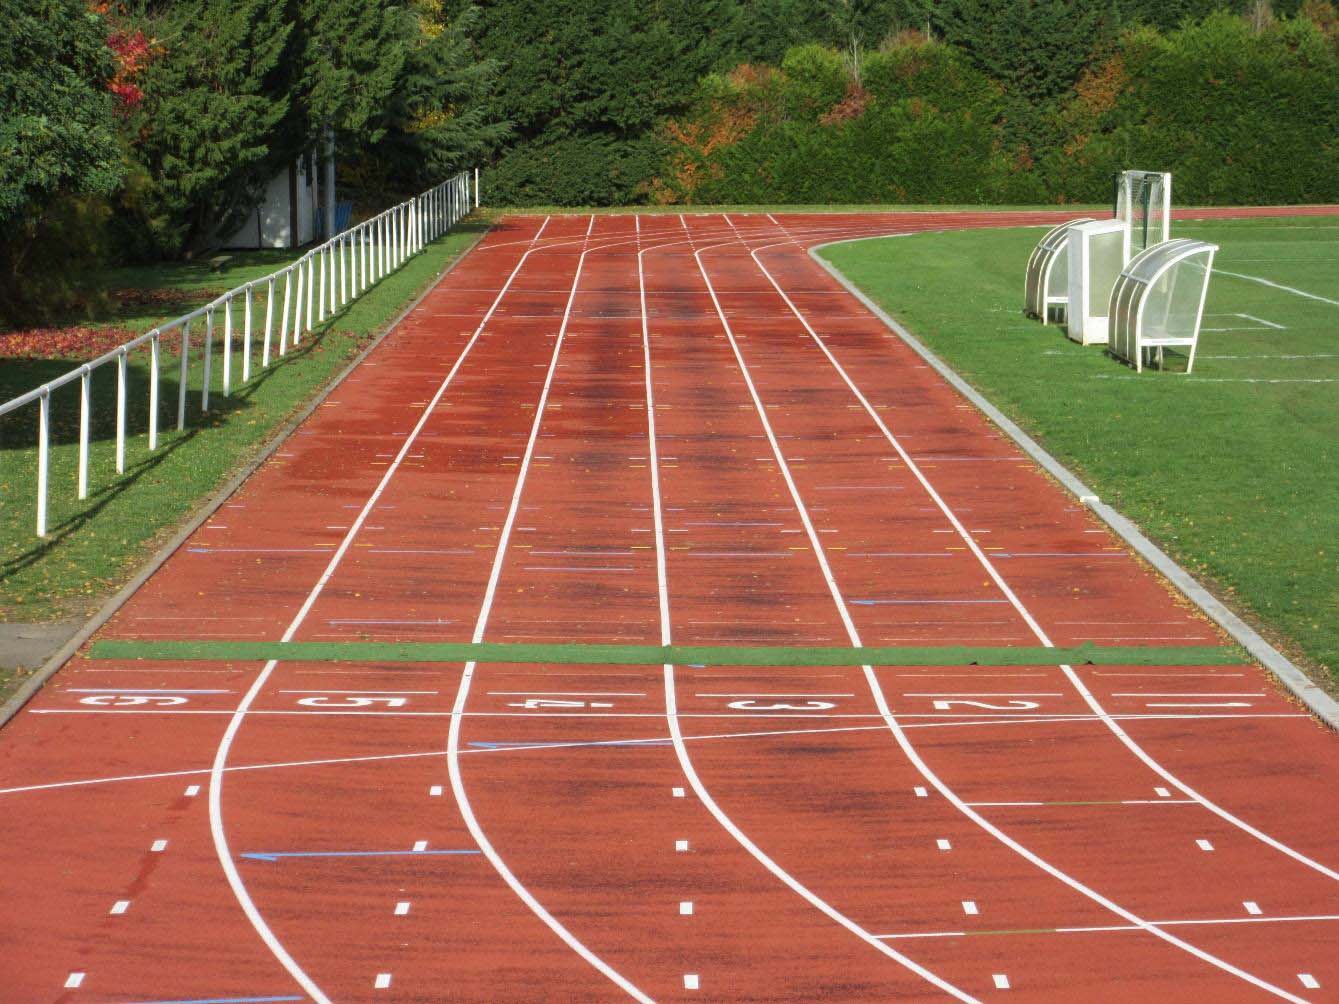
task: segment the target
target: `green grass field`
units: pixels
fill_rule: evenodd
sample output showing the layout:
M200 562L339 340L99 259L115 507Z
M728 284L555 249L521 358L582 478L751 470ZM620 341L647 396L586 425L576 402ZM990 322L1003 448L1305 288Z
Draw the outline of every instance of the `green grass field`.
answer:
M260 370L258 350L250 383L240 385L240 344L233 353L234 394L225 400L220 393L222 314L217 322L210 413L200 415L201 323L194 327L187 430L176 432L178 365L176 351L166 345L161 365L160 440L157 452L147 449L148 352L140 350L131 359L126 475L117 477L114 464L115 368L103 368L95 375L89 500L76 499L78 384L52 395L51 503L48 538L34 536L36 465L34 406L0 420L0 621L43 621L81 615L116 589L177 525L264 444L274 430L324 386L484 229L477 223L457 226L326 323L267 370ZM220 273L203 264L117 270L104 277L108 288L145 288L181 291L172 311L187 311L208 298L199 291L218 291L267 274L287 260L282 254L237 255ZM78 365L74 360L6 361L0 364L0 400L7 400ZM140 332L174 314L147 315L140 308L97 319ZM258 296L254 312L258 344L263 324L263 300Z
M1043 230L1035 228L927 234L833 246L821 253L1108 501L1135 520L1159 544L1320 678L1339 678L1339 324L1339 220L1313 217L1177 223L1172 236L1201 238L1221 245L1214 270L1265 279L1295 292L1220 273L1212 278L1194 373L1134 371L1104 353L1069 341L1058 327L1032 322L1021 315L1023 265Z

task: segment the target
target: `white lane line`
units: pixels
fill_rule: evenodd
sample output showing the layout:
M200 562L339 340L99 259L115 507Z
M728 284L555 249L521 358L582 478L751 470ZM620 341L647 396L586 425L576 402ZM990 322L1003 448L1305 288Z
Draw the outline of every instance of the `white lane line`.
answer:
M109 911L109 915L121 915L127 912L130 906L130 900L119 900L113 904Z
M1006 974L993 974L993 982L996 989L1010 989L1010 982Z
M374 989L386 989L391 986L392 978L392 974L388 973L380 973L375 977L374 984Z
M925 762L892 712L872 666L861 667L878 709L905 755L927 781L965 815L1030 862L1077 891L1152 934L1229 973L1295 1004L1307 1004L1292 994L1154 926L1074 878L1019 843L966 804ZM917 479L999 587L1046 647L1054 647L1043 631L988 560L973 537L934 488L800 312L758 258L757 250L751 256L797 317ZM771 427L766 409L754 388L749 372L718 303L717 307L763 427L805 528L812 548L853 646L862 647L860 636L852 620L845 599L834 578L824 550ZM1105 715L1069 667L1063 666L1098 715Z
M736 841L777 878L818 910L881 953L965 1004L981 1004L978 1000L913 960L880 941L867 930L815 894L782 868L743 832L723 811L705 786L692 763L680 725L672 664L663 666L666 705L665 714L679 763L695 794L716 820ZM659 485L654 458L652 462L656 534L658 585L660 605L662 644L671 644L671 627L665 559L665 546ZM651 396L651 360L649 350L649 324L645 306L645 285L642 257L639 253L639 280L642 292L644 353L648 398L648 414L655 411ZM740 358L733 334L701 259L701 251L696 251L695 258L723 328ZM658 456L653 423L649 427L651 458ZM756 403L757 394L746 372L745 377ZM770 427L765 425L771 438Z
M690 758L678 721L673 667L667 664L664 668L667 717L679 762L696 795L721 826L746 850L780 881L829 918L882 953L965 1004L980 1004L978 999L957 988L910 958L891 948L866 929L819 897L782 868L756 844L725 814L701 780Z
M679 914L682 916L689 916L694 914L694 905L692 901L681 901L679 904Z
M1055 647L1050 638L998 571L972 535L915 462L804 315L794 304L759 258L759 254L765 247L750 252L754 261L796 317L910 471L986 572L1044 647ZM1216 815L1278 851L1333 880L1339 881L1339 872L1282 843L1213 802L1168 770L1131 737L1096 698L1071 666L1063 664L1059 668L1087 705L1127 749L1162 779Z
M409 901L398 901L393 911L395 916L405 916L410 912L411 904Z
M1266 917L1245 917L1171 920L1153 920L1148 923L1158 927L1245 925L1288 923L1339 922L1339 914ZM1013 931L993 931L988 933L992 936L1014 933L1025 935L1040 933L1068 934L1081 933L1131 932L1140 930L1138 926L1126 924L1113 925L1079 926L1048 928L1030 928ZM939 930L877 935L882 939L893 940L925 938L966 937L972 932L960 930Z
M75 971L69 974L64 984L64 988L77 988L81 986L87 973Z
M1339 301L1270 281L1260 277L1213 268L1213 273L1229 276L1249 281L1291 293L1297 296L1333 305L1339 307Z
M251 897L235 865L223 822L222 801L224 771L235 738L247 714L278 664L278 660L269 660L257 676L233 714L217 748L210 774L209 795L209 823L217 858L232 891L252 927L278 961L316 1004L332 1004L330 999L289 953L267 923ZM532 247L524 253L469 339L372 493L362 507L326 567L281 637L281 641L291 641L339 565L405 458L409 453L469 354L535 247L549 220L547 216L531 241Z
M448 734L447 761L451 787L464 822L479 848L499 875L530 910L575 953L640 1004L654 1004L653 1000L585 946L571 931L551 914L511 871L486 834L474 813L465 787L460 765L460 729L477 662L465 663L455 701ZM530 431L517 476L516 483L500 533L485 592L472 637L474 643L482 643L496 593L512 532L515 526L528 474L535 454L541 426L570 323L581 277L590 248L585 248L579 257Z

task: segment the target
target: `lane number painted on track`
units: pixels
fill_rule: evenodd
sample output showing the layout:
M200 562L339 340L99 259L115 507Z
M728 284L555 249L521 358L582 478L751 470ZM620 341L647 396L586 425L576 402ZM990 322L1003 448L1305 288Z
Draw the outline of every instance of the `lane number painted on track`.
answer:
M613 708L614 704L610 702L591 702L545 698L531 698L521 702L513 702L506 705L509 707L520 708L528 710L555 709L575 710L589 708Z
M182 705L188 703L188 698L177 696L105 693L79 698L79 704L103 707L119 707L152 706L162 707Z
M934 700L933 705L936 710L949 711L956 707L963 707L991 711L1018 711L1035 710L1041 706L1039 702L1020 699L1011 699L996 703L974 700Z
M360 696L350 696L334 698L326 696L312 696L298 699L297 704L301 706L323 708L345 709L374 707L379 705L388 708L396 708L405 706L408 702L408 698L402 697Z
M836 708L835 702L818 700L808 700L797 702L767 702L750 699L733 701L728 704L729 709L744 711L821 711Z

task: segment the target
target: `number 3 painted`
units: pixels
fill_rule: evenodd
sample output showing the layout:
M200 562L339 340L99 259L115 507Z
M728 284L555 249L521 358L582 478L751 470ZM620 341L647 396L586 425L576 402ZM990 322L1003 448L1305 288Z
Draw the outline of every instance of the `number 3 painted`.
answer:
M831 709L837 706L832 702L811 700L800 703L762 703L752 700L741 700L732 702L727 706L732 709L747 711L784 711L788 710L801 711L815 711Z

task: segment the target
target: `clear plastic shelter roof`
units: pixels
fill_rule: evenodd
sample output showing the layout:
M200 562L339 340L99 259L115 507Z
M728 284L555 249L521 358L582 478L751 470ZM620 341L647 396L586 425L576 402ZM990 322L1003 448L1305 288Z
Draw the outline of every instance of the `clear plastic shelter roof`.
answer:
M1122 272L1112 291L1110 306L1111 325L1109 347L1114 354L1127 360L1140 371L1151 349L1161 360L1163 347L1189 348L1187 372L1192 368L1213 259L1218 246L1197 240L1179 239L1151 246L1133 257Z
M1025 313L1047 323L1049 306L1064 306L1067 302L1067 254L1070 228L1082 223L1093 222L1092 218L1082 218L1068 221L1047 232L1036 245L1028 260L1025 281Z

